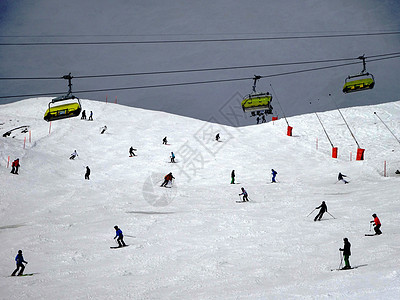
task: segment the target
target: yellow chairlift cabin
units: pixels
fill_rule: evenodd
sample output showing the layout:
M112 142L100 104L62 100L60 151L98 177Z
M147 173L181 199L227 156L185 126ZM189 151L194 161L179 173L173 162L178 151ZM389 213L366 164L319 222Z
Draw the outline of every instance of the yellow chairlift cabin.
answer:
M342 89L344 93L349 93L366 90L371 89L374 87L375 83L374 76L370 73L366 72L366 67L365 56L363 55L364 56L360 56L357 58L363 61L363 69L360 74L356 75L350 75L345 79L345 83Z
M68 75L64 75L63 78L68 80L69 84L68 83L69 89L67 95L62 96L55 98L49 103L49 107L45 113L44 118L47 122L57 120L74 117L79 116L82 109L81 104L79 98L72 95L72 82L71 84L72 77L70 72ZM66 103L58 105L54 105L62 101L66 101Z
M269 92L265 93L258 93L256 90L256 86L257 82L262 76L254 75L253 93L246 96L242 101L241 105L244 112L251 112L251 116L263 114L272 114L273 107L271 106L272 96Z

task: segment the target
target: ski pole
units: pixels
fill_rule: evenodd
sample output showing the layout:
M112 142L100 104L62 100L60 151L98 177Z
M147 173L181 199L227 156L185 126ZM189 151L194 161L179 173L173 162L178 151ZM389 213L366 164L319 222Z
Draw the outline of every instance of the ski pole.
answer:
M334 216L327 211L327 213L335 219L336 219Z
M312 210L307 216L307 217L311 215L316 209L316 208Z
M369 231L371 231L372 223L370 223L370 227Z

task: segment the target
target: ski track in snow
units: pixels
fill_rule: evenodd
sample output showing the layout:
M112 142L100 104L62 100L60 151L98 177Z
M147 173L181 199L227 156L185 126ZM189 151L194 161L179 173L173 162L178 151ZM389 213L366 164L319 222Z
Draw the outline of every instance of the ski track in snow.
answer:
M350 108L341 110L362 148L366 148L365 161L355 161L356 145L337 110L319 114L335 146L339 148L339 159L331 159L331 148L314 114L288 118L294 133L293 137L286 136L286 124L284 120L239 129L169 114L86 100L82 100L83 109L94 111L94 122L84 121L77 118L52 122L49 135L49 124L41 119L50 98L37 98L0 106L0 128L2 133L22 124L29 124L33 140L23 149L24 134L17 131L0 142L0 174L2 182L0 209L1 260L0 264L3 276L0 280L0 299L306 299L395 299L399 296L400 238L398 231L400 204L398 200L398 178L393 172L400 167L399 144L372 112L377 111L398 136L399 127L400 102ZM329 272L340 264L339 250L347 236L352 245L351 264L368 266L344 272ZM32 276L17 278L7 277L15 267L14 257L21 248L28 263L25 273L39 273ZM374 211L381 218L383 235L375 237L365 237ZM130 247L112 250L115 224L120 226ZM317 212L305 217L324 200L335 219L325 213L322 222L312 221ZM12 175L6 165L8 155L11 160L20 157L20 176ZM171 171L176 178L171 189L160 188L163 176ZM237 204L242 185L248 191L251 202ZM350 184L335 183L338 172L349 175ZM272 167L278 171L277 184L270 184ZM229 184L231 169L236 170L236 185ZM137 157L127 157L130 145L137 149ZM177 156L177 164L167 163L172 150ZM85 166L91 167L90 181L84 180ZM221 135L222 144L212 140L218 131ZM76 149L79 156L74 160L69 160L69 155ZM383 178L383 163L386 159L388 176ZM169 146L162 146L163 136L168 136ZM109 128L104 135L100 135L100 128L105 125Z

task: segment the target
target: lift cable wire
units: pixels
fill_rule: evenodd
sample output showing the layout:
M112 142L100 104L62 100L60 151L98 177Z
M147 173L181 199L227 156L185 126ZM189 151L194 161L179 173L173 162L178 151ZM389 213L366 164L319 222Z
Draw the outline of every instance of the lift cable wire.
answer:
M252 80L254 77L244 77L240 78L232 78L228 79L208 80L204 81L184 82L163 84L147 85L142 86L124 87L113 88L97 89L90 90L74 91L75 94L113 91L132 90L153 88L174 87L178 86L195 85L216 83L231 82L237 81ZM308 69L299 70L273 74L260 76L260 78L268 78L302 73L345 66L359 64L359 62L349 62L351 63L346 63L327 66ZM52 95L61 95L66 93L64 92L59 92L55 93L42 93L34 94L16 95L0 96L0 99L11 98L36 97ZM384 57L368 60L371 62L384 60L396 58L400 58L400 55L395 55L388 57Z
M206 68L196 69L174 70L147 72L126 73L112 74L89 75L73 76L73 78L80 79L95 78L118 77L133 76L156 75L167 74L188 73L195 72L216 71L254 68L269 67L286 66L307 64L322 63L334 62L345 61L358 60L358 58L341 58L339 59L332 59L322 60L308 61L296 62L280 63L268 64L254 65L238 66L226 67ZM54 80L63 79L63 77L52 77L48 76L46 77L0 77L0 80ZM369 59L381 57L391 56L400 54L400 52L395 52L393 53L389 53L369 56L365 59Z
M308 35L290 36L268 37L239 38L211 39L202 39L180 40L163 40L141 41L109 41L87 42L29 42L7 43L0 43L0 46L64 46L71 45L75 46L80 45L115 45L138 44L166 44L189 43L201 43L224 42L260 41L273 40L282 40L305 39L335 38L352 37L378 36L389 35L396 35L400 34L400 31L393 31L391 32L378 32L364 33L342 34L320 35Z

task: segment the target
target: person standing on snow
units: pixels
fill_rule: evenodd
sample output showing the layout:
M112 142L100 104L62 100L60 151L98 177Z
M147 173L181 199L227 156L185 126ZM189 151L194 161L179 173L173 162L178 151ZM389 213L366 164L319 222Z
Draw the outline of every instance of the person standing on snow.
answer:
M86 168L85 179L89 180L90 172L91 172L89 167L87 165Z
M137 151L137 149L135 149L131 146L129 150L130 157L135 156L136 156L134 152L135 151Z
M171 152L171 157L170 155L171 161L171 163L175 163L175 156L173 152Z
M370 221L370 223L374 223L374 230L376 235L378 235L382 234L381 229L380 231L381 223L379 219L376 214L371 215L373 216L374 220L372 221Z
M23 263L27 264L29 263L25 261L22 254L22 250L19 250L17 256L15 258L17 268L15 269L11 275L11 276L15 276L19 269L20 269L18 276L22 276L24 271L25 267L23 264Z
M69 159L73 160L76 156L78 156L77 152L75 149L74 151L71 155Z
M217 142L218 140L219 142L220 137L219 133L218 132L215 138Z
M175 178L172 174L172 172L168 173L164 178L164 182L161 185L161 187L166 187L169 182L171 181L172 184L172 179L176 179Z
M83 109L81 119L85 119L86 121L86 111L84 110Z
M116 229L116 236L113 238L116 239L117 237L117 241L119 245L119 247L125 247L126 245L123 240L123 234L121 229L116 225L117 226L114 226L115 231Z
M20 166L19 162L19 158L17 158L17 159L13 161L12 166L12 167L11 173L13 174L17 174L18 176L18 170Z
M319 222L320 221L324 213L327 212L327 204L326 206L325 201L322 201L321 205L315 208L316 209L320 209L319 213L318 213L314 219L314 221L317 221L317 218Z
M244 188L242 187L241 189L242 193L238 195L240 196L243 195L243 202L247 202L249 201L248 198L248 194Z
M164 137L163 140L163 145L167 145L167 137Z
M276 183L276 180L275 180L277 173L274 169L271 169L272 175L272 183Z
M343 251L343 255L345 263L345 266L341 269L351 269L351 267L349 261L349 256L351 256L351 249L350 251L351 245L347 238L345 238L343 239L344 243L344 247L339 249L339 251Z
M231 175L231 184L235 184L235 170L232 170Z
M89 119L87 119L93 121L93 113L94 112L90 111Z
M339 172L338 177L338 181L342 181L346 184L349 182L347 181L342 177L347 177L347 176Z

